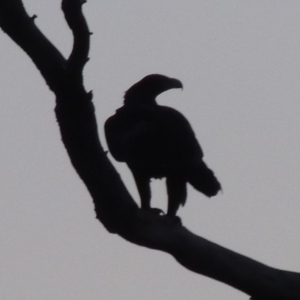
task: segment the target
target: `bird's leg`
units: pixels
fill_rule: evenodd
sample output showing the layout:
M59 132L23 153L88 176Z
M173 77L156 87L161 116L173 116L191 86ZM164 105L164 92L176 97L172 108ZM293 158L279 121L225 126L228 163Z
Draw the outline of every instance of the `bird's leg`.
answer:
M180 204L184 205L186 200L187 194L186 180L179 174L173 174L169 176L168 176L166 180L167 189L168 197L168 208L167 215L171 217L175 217Z
M134 177L138 191L140 196L141 202L141 207L144 209L150 209L151 192L150 187L150 179L145 177L138 174L134 174Z
M133 172L137 188L140 196L141 202L141 208L145 210L151 211L158 215L163 214L164 214L162 210L157 208L151 208L150 202L151 198L150 180L149 178L135 172Z

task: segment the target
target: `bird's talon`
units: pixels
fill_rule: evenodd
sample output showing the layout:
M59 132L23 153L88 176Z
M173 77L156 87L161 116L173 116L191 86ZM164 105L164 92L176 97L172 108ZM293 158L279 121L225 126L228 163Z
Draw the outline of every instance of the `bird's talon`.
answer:
M164 211L158 208L149 208L145 209L145 210L150 212L156 215L165 215Z

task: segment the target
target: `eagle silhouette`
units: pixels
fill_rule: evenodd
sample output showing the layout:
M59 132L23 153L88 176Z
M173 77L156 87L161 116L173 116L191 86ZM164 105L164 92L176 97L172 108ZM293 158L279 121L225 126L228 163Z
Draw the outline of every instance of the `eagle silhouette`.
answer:
M158 74L152 74L145 77L128 89L124 96L124 105L117 110L115 114L107 119L104 126L107 143L112 156L119 162L126 162L134 177L141 200L142 209L151 210L150 202L151 196L150 182L151 178L161 178L166 177L166 184L168 196L168 206L167 215L174 217L180 205L184 205L187 197L187 183L191 184L194 188L209 197L214 196L221 190L221 186L214 174L207 166L203 160L203 152L187 119L180 113L174 109L166 106L161 106L156 103L156 97L163 92L175 88L184 88L179 80ZM161 210L153 208L156 212Z

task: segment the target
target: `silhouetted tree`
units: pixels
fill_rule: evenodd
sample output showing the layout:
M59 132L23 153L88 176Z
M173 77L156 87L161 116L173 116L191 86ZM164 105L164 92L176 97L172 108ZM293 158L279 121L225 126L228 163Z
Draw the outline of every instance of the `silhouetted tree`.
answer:
M73 33L74 43L72 51L67 61L34 24L34 18L27 15L21 0L0 0L0 27L29 55L50 88L56 96L56 106L55 111L63 141L73 166L91 194L94 202L96 215L109 232L114 233L135 244L169 253L182 265L190 270L210 277L227 284L251 296L256 300L268 300L273 299L300 300L300 274L276 269L263 264L224 248L193 234L181 224L166 221L164 217L146 213L140 210L127 191L118 174L113 167L101 145L98 137L97 126L91 92L86 92L83 83L82 71L88 59L90 32L82 12L83 0L62 0L62 6L66 20Z

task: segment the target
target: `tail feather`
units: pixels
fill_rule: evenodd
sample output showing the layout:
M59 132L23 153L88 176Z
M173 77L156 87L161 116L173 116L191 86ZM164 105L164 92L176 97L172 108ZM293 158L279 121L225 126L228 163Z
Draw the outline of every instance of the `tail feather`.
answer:
M202 163L194 167L190 170L188 178L188 182L196 189L204 194L209 197L215 196L222 188L221 185L218 180L215 176L212 170L209 169L203 161Z

